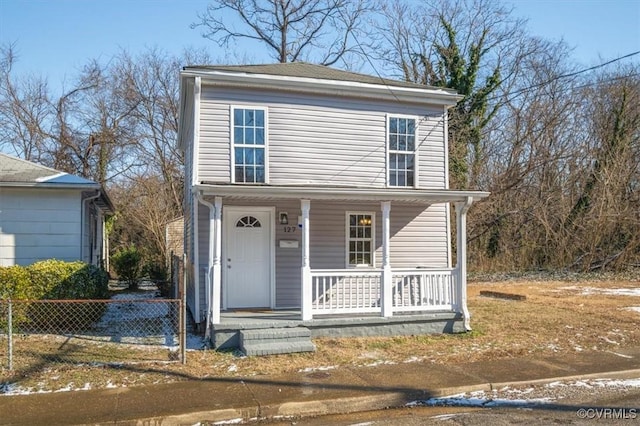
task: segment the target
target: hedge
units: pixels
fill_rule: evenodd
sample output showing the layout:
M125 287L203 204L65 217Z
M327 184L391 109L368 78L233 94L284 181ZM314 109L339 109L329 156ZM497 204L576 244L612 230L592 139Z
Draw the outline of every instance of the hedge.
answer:
M106 272L95 266L78 261L74 262L66 262L53 259L37 262L26 267L20 266L0 267L0 299L36 300L47 299L103 299L109 297L108 286L108 277Z
M0 299L27 300L68 299L104 299L109 297L107 273L97 267L80 262L67 262L56 260L46 260L27 266L0 267ZM14 325L18 330L38 332L62 332L68 329L87 329L101 317L106 307L103 303L97 304L59 303L53 304L32 303L15 306L13 314ZM6 320L3 316L0 320L0 329L6 327Z

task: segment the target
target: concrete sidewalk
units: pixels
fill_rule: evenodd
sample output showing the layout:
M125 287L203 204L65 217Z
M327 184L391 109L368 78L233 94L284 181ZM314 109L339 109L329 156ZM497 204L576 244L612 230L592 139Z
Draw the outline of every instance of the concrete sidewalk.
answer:
M613 352L587 352L544 358L516 358L492 361L464 363L444 366L422 362L370 367L343 367L327 371L303 372L279 376L225 377L137 387L14 396L0 396L0 424L5 425L135 424L190 425L200 422L213 422L225 420L330 414L399 407L411 401L475 390L489 390L510 385L540 384L561 379L640 377L640 347Z

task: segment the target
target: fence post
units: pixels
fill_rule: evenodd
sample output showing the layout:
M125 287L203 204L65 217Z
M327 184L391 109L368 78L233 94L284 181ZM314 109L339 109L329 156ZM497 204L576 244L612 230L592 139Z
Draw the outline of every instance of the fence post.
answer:
M182 365L186 364L186 305L185 301L186 295L187 271L186 264L187 255L183 253L182 266L183 278L180 286L179 293L179 307L180 311L179 315L180 319L180 348L181 354L180 354Z
M8 320L7 324L8 330L7 328L8 344L8 367L9 371L13 371L13 350L12 327L13 329L12 320L12 303L10 298L8 301Z

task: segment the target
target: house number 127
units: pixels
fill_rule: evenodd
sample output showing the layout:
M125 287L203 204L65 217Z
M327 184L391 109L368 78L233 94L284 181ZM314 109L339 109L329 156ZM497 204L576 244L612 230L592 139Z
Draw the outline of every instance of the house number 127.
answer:
M285 226L284 228L284 232L287 233L295 233L296 231L296 227L292 226Z

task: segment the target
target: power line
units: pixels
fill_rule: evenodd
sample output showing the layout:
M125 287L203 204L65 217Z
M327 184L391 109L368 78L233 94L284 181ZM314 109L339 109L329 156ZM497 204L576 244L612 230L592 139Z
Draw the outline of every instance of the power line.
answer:
M622 56L594 66L573 72L565 74L560 75L543 82L535 84L525 88L516 91L509 94L509 100L511 100L519 95L532 89L546 85L559 80L565 78L573 77L584 73L598 69L630 57L640 54L640 51L636 51L623 56ZM489 101L497 99L502 96L495 96L488 99Z

